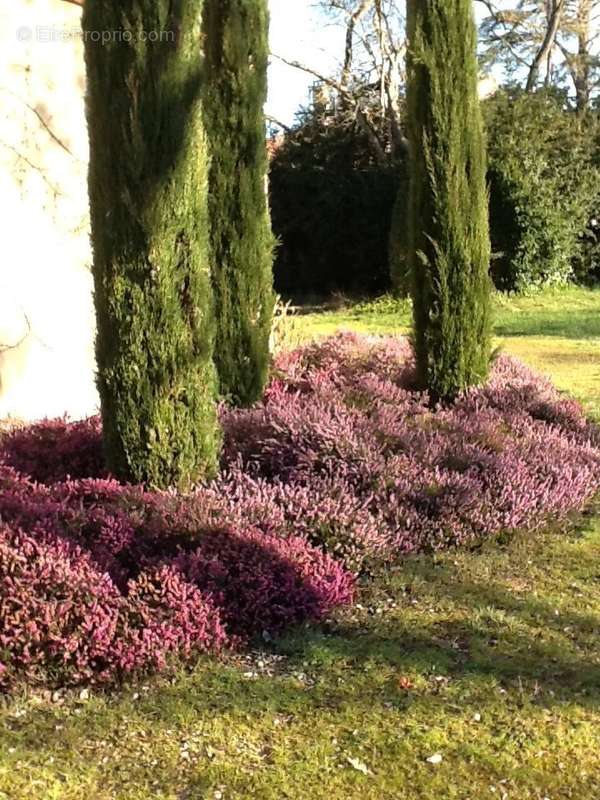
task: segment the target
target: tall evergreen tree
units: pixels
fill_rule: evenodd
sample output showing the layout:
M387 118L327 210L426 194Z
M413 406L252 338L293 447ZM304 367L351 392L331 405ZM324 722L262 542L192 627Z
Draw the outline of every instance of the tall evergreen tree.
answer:
M478 70L476 54L476 33L471 0L407 0L407 23L409 42L407 97L411 151L411 189L408 239L409 265L413 275L414 335L418 372L422 386L428 388L434 401L451 399L464 389L483 380L488 372L490 356L490 254L485 145L478 95Z
M85 0L83 20L87 74L87 110L90 144L89 187L94 258L93 269L97 323L97 362L107 466L120 478L162 487L175 485L183 488L215 471L220 439L215 408L216 379L212 362L214 331L209 270L207 203L207 150L201 111L201 2L193 0ZM102 31L116 31L110 42L96 40Z
M211 223L212 269L217 324L215 358L222 393L241 406L250 404L261 396L267 376L269 361L269 341L273 308L272 269L273 246L266 192L267 153L263 107L266 99L268 55L268 19L267 0L205 0L204 26L206 49L206 82L205 123L211 151L211 166L209 180L209 206Z

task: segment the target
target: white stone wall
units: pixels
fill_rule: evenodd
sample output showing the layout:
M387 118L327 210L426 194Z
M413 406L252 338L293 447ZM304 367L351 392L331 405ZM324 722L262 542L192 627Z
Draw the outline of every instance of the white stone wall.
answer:
M84 74L82 46L79 34L80 8L60 0L11 0L0 5L0 239L0 418L32 419L67 414L75 418L94 413L98 404L94 383L94 325L87 200L87 137L84 113Z

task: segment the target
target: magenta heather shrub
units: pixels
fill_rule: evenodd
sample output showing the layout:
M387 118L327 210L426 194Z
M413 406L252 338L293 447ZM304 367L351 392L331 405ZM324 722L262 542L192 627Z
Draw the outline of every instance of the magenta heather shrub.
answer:
M214 605L213 600L187 579L173 566L165 564L154 569L146 569L134 580L130 582L125 600L126 608L123 618L123 633L116 639L114 651L118 658L117 666L119 671L128 673L151 667L161 670L165 665L167 656L173 653L188 660L195 652L217 652L235 642L228 633L222 621L223 611Z
M50 483L71 478L105 477L106 473L102 451L101 424L99 416L76 422L69 422L65 419L45 420L23 428L16 428L9 432L2 434L0 460L36 481Z
M176 566L191 582L212 598L218 608L222 609L227 628L241 635L249 635L261 629L271 634L280 632L285 626L307 619L320 619L335 606L350 603L353 596L353 579L326 554L308 547L304 539L297 537L282 539L251 530L241 533L232 529L222 529L202 538L198 547L189 553L181 554L175 561Z
M113 641L123 601L112 585L109 578L97 572L85 554L66 541L33 530L30 534L2 524L0 531L0 657L5 667L3 682L7 683L17 674L32 680L47 678L61 682L68 674L76 681L89 678L95 664L102 671L105 667L105 658Z
M33 531L29 533L3 525L0 530L0 651L5 669L0 677L0 684L8 685L16 677L59 684L112 681L123 675L143 669L163 667L169 654L176 653L189 657L193 652L218 651L228 640L220 620L220 615L209 598L182 578L178 571L164 567L157 571L144 573L130 583L128 594L123 597L107 575L98 571L86 553L66 540Z
M352 601L354 574L373 561L390 560L402 554L472 542L516 529L530 530L583 508L600 487L600 435L575 402L561 397L549 382L507 356L498 359L487 384L464 394L451 406L431 409L426 395L413 391L414 361L407 340L344 334L278 357L263 402L248 410L220 409L225 436L221 477L185 496L119 484L103 474L98 420L80 423L46 422L4 436L0 443L0 680L7 686L19 675L52 682L110 681L134 671L162 668L173 653L190 659L196 652L216 651L266 631L274 635L289 624L322 617L335 607Z
M265 631L277 633L284 625L322 617L338 605L352 601L353 576L324 552L298 537L287 540L241 525L234 530L215 525L207 515L188 516L180 498L101 480L71 481L48 486L33 483L7 466L0 469L0 686L9 687L17 679L61 685L115 681L130 673L163 668L171 654L188 659L200 652L216 652Z
M225 433L225 460L234 475L251 474L258 491L244 490L240 509L266 495L262 480L272 487L271 497L287 519L286 506L295 507L300 486L303 509L294 515L304 535L345 556L348 538L360 540L363 555L400 553L464 543L515 529L532 529L582 507L600 487L600 436L576 402L562 399L550 383L506 355L498 359L488 385L464 394L452 407L430 409L427 396L413 391L414 363L407 340L344 334L279 357L264 403L248 411L224 410L222 417ZM341 506L350 509L348 526L334 524L336 489L343 498ZM318 531L323 522L333 533L319 541ZM231 486L221 480L217 490L232 494ZM312 509L323 509L320 519L315 521ZM265 517L277 517L265 507Z

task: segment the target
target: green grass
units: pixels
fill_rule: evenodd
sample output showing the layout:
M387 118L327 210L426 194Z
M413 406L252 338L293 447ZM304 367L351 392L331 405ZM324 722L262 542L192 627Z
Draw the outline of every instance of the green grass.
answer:
M402 565L363 582L359 604L318 628L297 630L270 650L221 661L205 659L189 672L141 683L111 694L49 696L25 693L6 702L0 717L0 798L10 800L197 800L201 798L329 800L500 800L596 800L600 793L600 517L591 514L579 525L465 551L407 559ZM546 372L600 413L599 346L600 293L573 291L499 303L496 329L506 348ZM328 332L339 326L385 333L401 328L409 319L382 301L377 315L371 306L302 318L306 336ZM435 753L443 757L437 766L426 761Z

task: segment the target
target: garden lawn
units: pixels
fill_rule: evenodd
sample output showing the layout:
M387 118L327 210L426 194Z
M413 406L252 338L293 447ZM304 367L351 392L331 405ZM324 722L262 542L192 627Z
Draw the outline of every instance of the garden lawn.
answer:
M408 800L505 798L509 800L589 800L600 796L600 519L592 514L578 524L468 550L408 558L400 566L364 580L358 606L340 612L325 625L298 630L264 651L219 660L204 658L195 668L172 679L157 678L110 693L23 694L6 701L0 716L0 798L36 800L109 800L270 798ZM498 303L496 332L504 348L547 374L600 415L600 293L575 290ZM338 327L389 334L409 322L388 300L377 304L301 318L305 335L330 333Z

